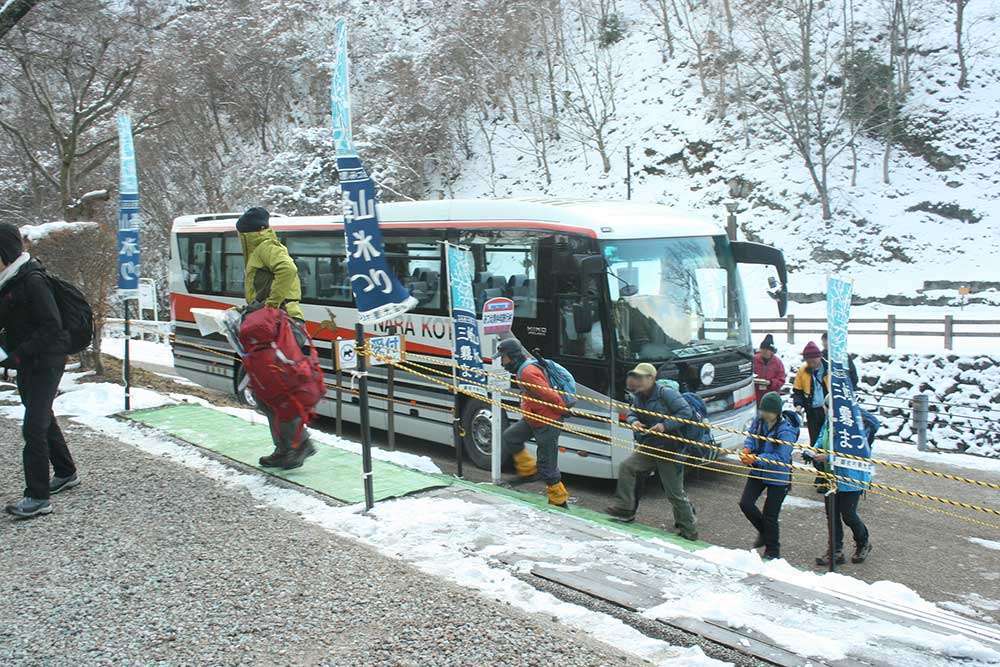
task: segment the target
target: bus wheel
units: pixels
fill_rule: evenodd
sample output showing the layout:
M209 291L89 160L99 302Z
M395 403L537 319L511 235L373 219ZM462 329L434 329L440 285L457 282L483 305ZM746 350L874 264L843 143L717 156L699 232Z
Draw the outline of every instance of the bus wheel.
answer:
M256 410L257 406L257 402L255 397L250 389L246 371L241 364L237 366L235 390L238 402Z
M491 407L487 404L474 400L466 403L463 410L462 423L464 433L463 444L464 452L476 467L488 471L491 467L492 438L493 420ZM506 418L501 420L506 423Z

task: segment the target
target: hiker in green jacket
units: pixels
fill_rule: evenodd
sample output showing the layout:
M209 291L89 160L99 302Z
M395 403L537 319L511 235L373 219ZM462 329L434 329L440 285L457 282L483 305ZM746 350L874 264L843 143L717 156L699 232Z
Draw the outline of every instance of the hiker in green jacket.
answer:
M287 249L278 239L276 234L269 226L269 213L265 208L255 207L247 210L237 221L236 226L243 251L245 266L245 296L248 305L264 305L283 309L299 326L303 325L305 317L299 303L301 299L301 287L297 268ZM260 466L290 469L301 467L304 461L316 451L309 439L308 430L302 429L303 441L299 447L295 447L294 438L299 429L299 419L276 423L276 415L259 399L257 408L267 417L275 447L274 453L259 459ZM307 342L303 336L299 342L304 346Z

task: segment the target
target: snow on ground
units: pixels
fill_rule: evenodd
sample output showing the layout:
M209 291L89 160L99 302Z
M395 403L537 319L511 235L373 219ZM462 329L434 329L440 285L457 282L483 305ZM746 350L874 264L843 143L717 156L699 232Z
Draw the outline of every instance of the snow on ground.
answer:
M1000 541L995 541L978 538L971 537L966 539L972 543L979 545L992 550L1000 551Z
M171 345L154 341L133 339L130 346L130 360L138 362L143 362L169 368L173 367L174 363ZM104 337L101 342L102 352L119 359L124 359L124 338L118 338Z
M952 658L979 661L998 661L1000 654L966 637L937 635L880 621L824 618L822 614L784 608L771 601L762 600L741 580L749 574L757 574L850 599L860 599L938 615L946 613L903 585L885 581L869 584L845 575L799 571L784 561L763 562L756 552L710 547L692 556L675 545L598 528L593 539L570 541L552 538L560 521L574 521L573 516L551 515L517 503L499 505L474 502L460 498L423 495L379 503L369 515L359 513L359 507L334 507L299 491L271 484L265 475L239 472L202 454L197 448L158 437L149 429L108 417L121 395L99 384L76 384L79 375L67 374L62 410L75 415L74 420L147 451L201 471L220 482L244 488L257 499L298 514L328 530L364 541L384 554L411 562L420 569L532 612L547 614L600 640L661 665L718 665L696 649L682 649L646 636L615 618L560 600L525 583L497 561L498 555L515 553L556 563L616 555L631 557L645 555L676 562L677 584L694 585L700 591L646 612L652 618L682 615L756 626L790 650L825 660L837 660L856 650L872 650L886 643L893 650L927 652L927 664L944 664ZM136 398L146 406L186 400L206 404L199 398L144 393ZM246 409L225 409L243 419L262 419ZM322 444L354 445L338 438L322 438Z
M914 445L885 440L877 440L873 448L873 457L894 460L904 458L910 460L949 466L974 471L982 471L996 473L1000 473L1000 459L945 452L921 452Z

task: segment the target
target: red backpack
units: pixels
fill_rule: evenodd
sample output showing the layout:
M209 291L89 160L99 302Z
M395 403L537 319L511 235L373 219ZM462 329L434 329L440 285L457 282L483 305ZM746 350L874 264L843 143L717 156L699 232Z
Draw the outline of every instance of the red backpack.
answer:
M277 421L286 422L296 417L301 420L293 439L294 447L300 446L300 437L306 425L316 414L315 407L325 395L325 383L315 347L305 329L294 323L284 310L266 306L249 313L244 317L239 330L239 339L244 349L243 362L254 396L273 412ZM304 353L296 336L296 328L309 345L309 356Z

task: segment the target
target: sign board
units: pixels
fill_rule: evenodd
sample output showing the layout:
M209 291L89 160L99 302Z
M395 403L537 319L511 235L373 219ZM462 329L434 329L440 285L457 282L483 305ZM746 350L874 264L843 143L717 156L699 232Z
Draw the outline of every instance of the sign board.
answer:
M140 311L145 310L150 310L154 311L158 309L156 290L156 285L155 281L144 279L140 279L138 285L138 291L139 307Z
M336 341L336 356L337 370L348 370L357 368L356 340L349 339L347 340L340 340Z
M403 361L405 353L405 341L401 335L391 335L371 338L367 341L371 355L370 359L371 365L385 365L390 361L395 362L399 362Z
M483 333L487 335L492 334L502 334L510 332L513 323L515 303L511 299L504 297L494 297L484 302L482 313Z

